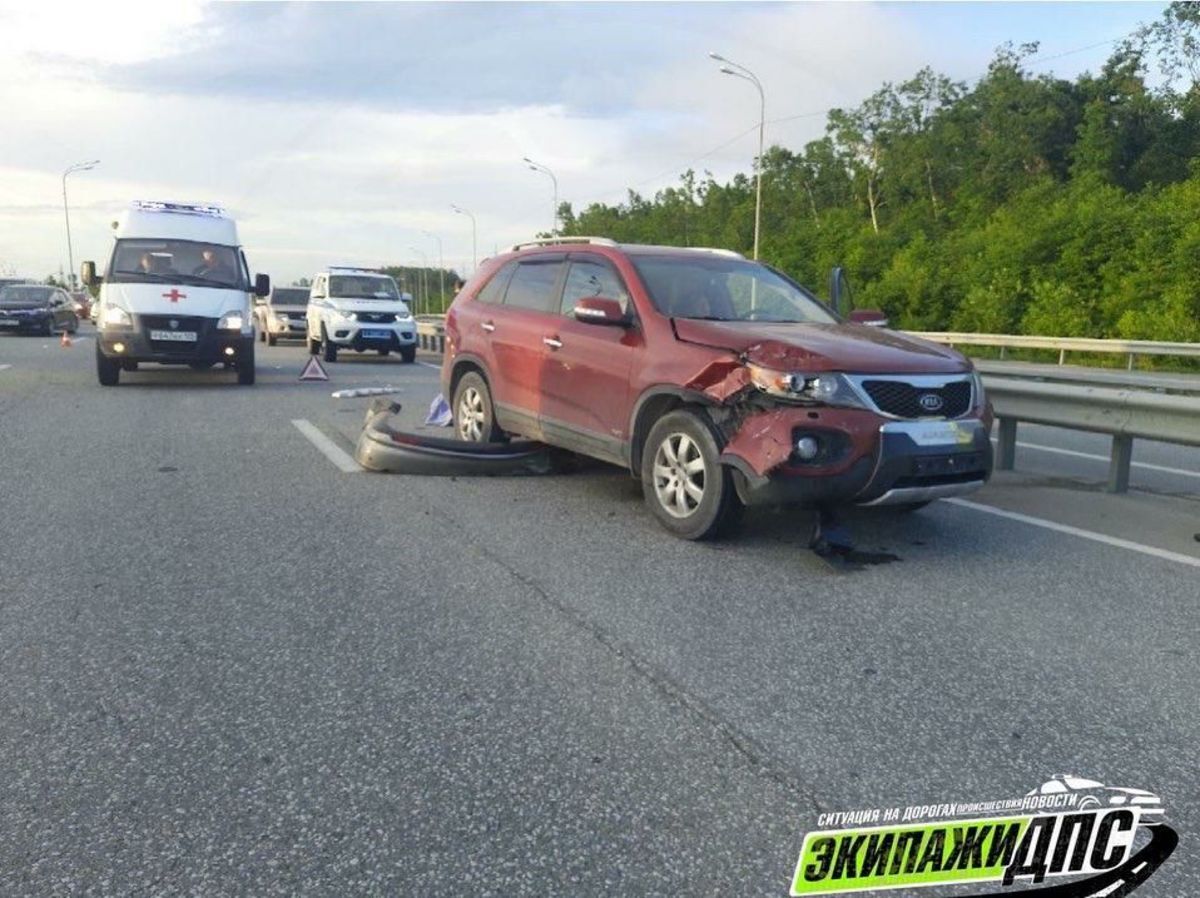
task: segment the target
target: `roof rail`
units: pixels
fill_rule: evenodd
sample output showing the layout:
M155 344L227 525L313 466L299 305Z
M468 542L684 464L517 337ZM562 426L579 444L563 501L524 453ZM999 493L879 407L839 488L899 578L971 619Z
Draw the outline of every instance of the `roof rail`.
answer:
M334 266L332 265L323 270L334 271L352 271L372 273L385 273L382 268L366 266L343 265Z
M724 248L708 247L692 247L692 249L738 259L745 259L744 255L736 251Z
M525 248L539 246L549 246L567 244L587 244L605 246L617 246L616 242L608 238L584 236L560 236L562 237L541 238L512 245L508 251L513 252Z

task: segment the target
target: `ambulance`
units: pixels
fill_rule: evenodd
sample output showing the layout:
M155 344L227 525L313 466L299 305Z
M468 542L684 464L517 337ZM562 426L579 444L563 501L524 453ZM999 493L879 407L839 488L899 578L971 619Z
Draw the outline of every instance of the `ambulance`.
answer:
M234 221L219 206L137 200L114 221L114 243L104 274L98 277L94 262L83 262L82 279L88 286L99 285L96 350L97 377L101 385L116 386L122 372L137 371L141 363L187 366L201 371L219 364L236 372L238 384L255 383L255 335L251 296L266 296L270 289L269 277L261 273L252 281Z

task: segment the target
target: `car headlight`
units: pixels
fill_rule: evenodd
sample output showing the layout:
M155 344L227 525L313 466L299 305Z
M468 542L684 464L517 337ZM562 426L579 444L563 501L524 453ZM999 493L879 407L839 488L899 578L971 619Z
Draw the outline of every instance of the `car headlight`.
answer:
M795 402L854 408L869 408L843 374L828 372L816 374L800 372L785 372L747 363L752 383L760 390L775 397Z
M242 330L245 320L241 310L226 312L219 320L217 325L218 329L225 330Z
M106 305L104 309L103 322L105 325L112 326L127 327L132 326L132 319L130 314L124 309L114 305Z

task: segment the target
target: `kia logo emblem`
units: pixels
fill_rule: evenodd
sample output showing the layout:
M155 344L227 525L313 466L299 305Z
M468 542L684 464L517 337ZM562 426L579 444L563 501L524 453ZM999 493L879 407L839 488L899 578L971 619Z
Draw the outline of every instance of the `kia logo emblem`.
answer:
M943 406L943 400L940 395L932 393L926 393L919 396L918 402L922 409L929 412L938 412Z

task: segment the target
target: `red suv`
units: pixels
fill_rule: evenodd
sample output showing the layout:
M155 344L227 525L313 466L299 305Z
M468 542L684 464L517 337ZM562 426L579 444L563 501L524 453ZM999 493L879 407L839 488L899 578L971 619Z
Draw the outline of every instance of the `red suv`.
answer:
M735 519L744 504L789 503L822 507L850 504L920 506L939 497L963 494L984 485L992 470L991 408L970 362L951 349L891 331L846 321L801 286L765 265L724 250L626 245L599 238L561 238L520 245L486 262L455 299L447 315L442 382L461 439L492 442L512 433L626 467L642 481L647 505L669 531L693 540L717 534Z

